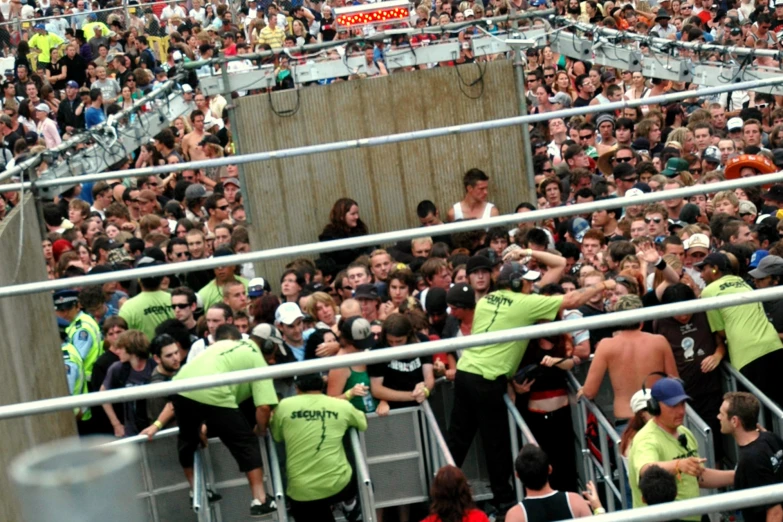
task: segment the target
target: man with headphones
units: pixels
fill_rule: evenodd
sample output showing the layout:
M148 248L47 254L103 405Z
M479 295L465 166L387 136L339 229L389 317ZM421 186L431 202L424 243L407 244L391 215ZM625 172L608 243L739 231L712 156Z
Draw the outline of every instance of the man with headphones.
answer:
M699 496L699 488L717 488L731 486L734 480L734 471L722 471L703 467L704 459L699 457L698 444L692 432L683 425L686 408L686 401L691 398L686 394L681 380L669 377L665 377L658 380L651 389L651 396L647 404L647 411L654 417L635 435L629 454L629 475L634 509L644 505L639 484L640 477L650 466L655 465L673 474L677 480L677 500L691 499ZM698 521L702 518L697 515L683 519ZM660 374L656 372L647 377Z
M495 506L503 513L515 503L511 481L513 469L510 453L510 440L507 423L507 412L504 400L509 380L516 372L528 345L528 339L493 344L466 350L458 361L455 379L455 397L448 436L448 444L457 466L461 466L478 429L481 433ZM577 308L599 293L614 288L614 281L607 281L577 290L564 296L543 296L525 292L530 282L523 280L528 268L515 260L531 256L530 250L520 250L509 253L508 258L516 261L503 263L497 281L497 290L480 299L476 306L472 329L473 334L493 332L555 320L563 310Z

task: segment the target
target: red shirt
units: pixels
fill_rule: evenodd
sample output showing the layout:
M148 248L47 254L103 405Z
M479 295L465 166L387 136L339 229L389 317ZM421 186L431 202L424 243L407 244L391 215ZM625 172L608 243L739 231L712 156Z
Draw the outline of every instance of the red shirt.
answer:
M483 511L476 509L471 509L463 518L463 522L489 522L489 519ZM421 522L441 522L441 519L436 515L430 515Z

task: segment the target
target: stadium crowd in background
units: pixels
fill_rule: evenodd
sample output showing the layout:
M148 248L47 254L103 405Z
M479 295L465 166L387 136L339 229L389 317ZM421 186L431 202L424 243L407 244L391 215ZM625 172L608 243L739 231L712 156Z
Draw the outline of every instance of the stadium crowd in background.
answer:
M291 261L282 274L256 274L253 265L181 272L178 263L251 251L237 166L78 184L43 205L43 255L51 279L110 273L134 267L167 266L169 275L56 291L53 300L72 394L141 385L214 372L215 349L247 351L230 369L258 367L457 337L550 321L569 320L778 286L783 282L783 185L753 187L590 212L578 216L406 241L371 249L344 250ZM325 404L341 413L351 404L351 421L331 424L330 442L336 449L347 426L367 427L362 415L423 403L441 376L453 382L458 393L448 442L460 465L477 429L482 432L497 511L512 509L512 460L487 437L497 423L505 424L503 394L510 393L544 452L529 455L542 490L576 491L577 480L566 372L573 371L585 382L584 396L594 398L607 368L614 393L599 406L626 433L635 505L667 497L667 474L707 477L708 485L730 484L729 472L703 469L694 459L694 443L688 439L681 453L675 433L685 433L676 415L686 399L713 428L717 448L730 433L741 446L754 443L747 432L754 405L720 404L718 368L726 360L776 403L783 405L783 389L775 380L783 362L783 306L774 300L635 324L487 346L469 352L410 358L328 372L321 390L312 381L276 380L273 389L247 388L79 410L79 432L152 436L163 427L185 422L180 459L187 474L203 421L228 418L225 428L208 431L230 440L254 492L251 514L266 514L275 508L262 494L251 428L271 428L277 441L301 437L307 448L315 435L295 431L296 424L274 420L273 409ZM771 173L783 168L783 97L750 90L699 98L697 85L645 78L641 73L602 67L560 56L545 47L526 51L526 90L534 114L693 90L687 101L549 120L530 127L533 173L520 166L520 181L533 177L538 198L508 209L492 204L492 173L476 167L452 177L466 194L460 202L420 200L413 220L422 226L606 200ZM333 9L343 1L283 4L142 3L107 12L110 2L0 2L1 18L25 23L0 25L0 43L14 62L3 74L0 154L6 168L86 131L131 105L174 73L177 63L364 35L336 31ZM556 0L554 8L571 19L669 39L779 49L783 5L669 0L631 5ZM191 110L109 170L179 163L233 154L227 96L205 96L196 78L180 87ZM288 491L300 513L323 512L326 500L343 503L346 514L355 516L354 492L344 482L353 473L341 454L330 463L340 470L336 488L306 493L311 463L289 456L289 475L298 478ZM543 1L436 2L416 5L414 26L418 28L547 7ZM359 204L348 194L334 204L319 241L358 237L377 230L362 220ZM347 51L366 53L369 77L389 74L382 41L352 40ZM294 52L274 60L277 88L294 88L289 62L303 58ZM397 35L390 47L425 45L442 37ZM0 220L19 204L19 193L5 192L0 199ZM661 449L646 423L658 423L675 442ZM628 347L640 342L661 364L648 369L650 361ZM656 389L657 371L683 380ZM475 60L465 48L457 60L432 66L451 66ZM454 36L464 41L477 33L468 27ZM648 399L633 401L646 384ZM160 38L167 38L168 52L161 56ZM686 496L699 488L688 478ZM649 396L664 406L649 409ZM441 477L456 485L465 477ZM744 487L756 483L743 474Z

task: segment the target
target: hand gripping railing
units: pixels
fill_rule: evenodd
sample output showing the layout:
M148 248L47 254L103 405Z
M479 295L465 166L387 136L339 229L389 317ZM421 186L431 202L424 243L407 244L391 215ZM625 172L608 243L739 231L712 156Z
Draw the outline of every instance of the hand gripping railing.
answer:
M729 391L738 391L740 385L759 399L761 406L759 416L759 423L764 427L770 430L770 426L766 426L767 417L766 412L771 416L772 422L771 430L780 437L783 437L783 409L763 393L751 382L735 368L727 362L723 362L721 365L724 377L727 380Z
M355 428L351 428L349 432L350 438L355 460L356 472L358 482L359 500L361 504L363 522L375 522L375 505L373 488L366 459L359 435Z
M522 416L509 396L505 394L504 401L508 410L508 417L511 445L511 457L513 462L519 453L520 449L518 435L521 434L522 445L531 444L538 445L533 433L527 425ZM524 492L523 485L515 473L514 478L515 482L517 499L520 503L524 498Z
M626 472L624 460L620 449L621 443L621 437L599 408L589 399L583 397L576 403L578 423L575 427L579 441L586 472L590 480L597 484L597 477L604 483L607 510L611 512L616 510L618 499L622 510L628 508L625 476ZM587 420L588 412L595 416L597 423L600 459L592 451L588 445L586 438ZM580 387L579 383L576 378L571 372L567 372L570 391L575 394ZM611 455L608 439L612 440L617 480L619 488L614 483L615 473L612 469ZM599 475L595 476L597 470Z
M428 401L424 401L421 405L421 410L426 423L429 442L431 462L431 473L434 475L443 465L455 465L455 463L436 418Z

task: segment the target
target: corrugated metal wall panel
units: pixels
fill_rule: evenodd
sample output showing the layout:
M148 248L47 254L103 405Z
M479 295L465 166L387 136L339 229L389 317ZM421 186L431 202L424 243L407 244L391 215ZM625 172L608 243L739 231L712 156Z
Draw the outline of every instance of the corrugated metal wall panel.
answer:
M249 229L254 250L313 242L326 224L331 205L342 196L358 200L362 217L373 233L417 226L415 207L423 199L433 199L444 216L448 207L463 197L462 174L471 167L479 167L491 176L490 199L503 212L511 212L519 202L533 199L528 194L520 129L508 128L363 149L359 149L251 164L244 167L249 204L253 206L254 225ZM273 108L279 112L299 107L296 113L286 118L273 114L267 94L238 98L234 132L242 133L243 153L271 150L354 139L495 119L519 114L512 64L504 60L481 65L465 65L457 68L437 68L360 81L340 82L327 86L301 89L297 92L274 93ZM288 259L257 267L257 272L275 280ZM484 93L474 100L481 92L479 84L470 86L483 71Z

